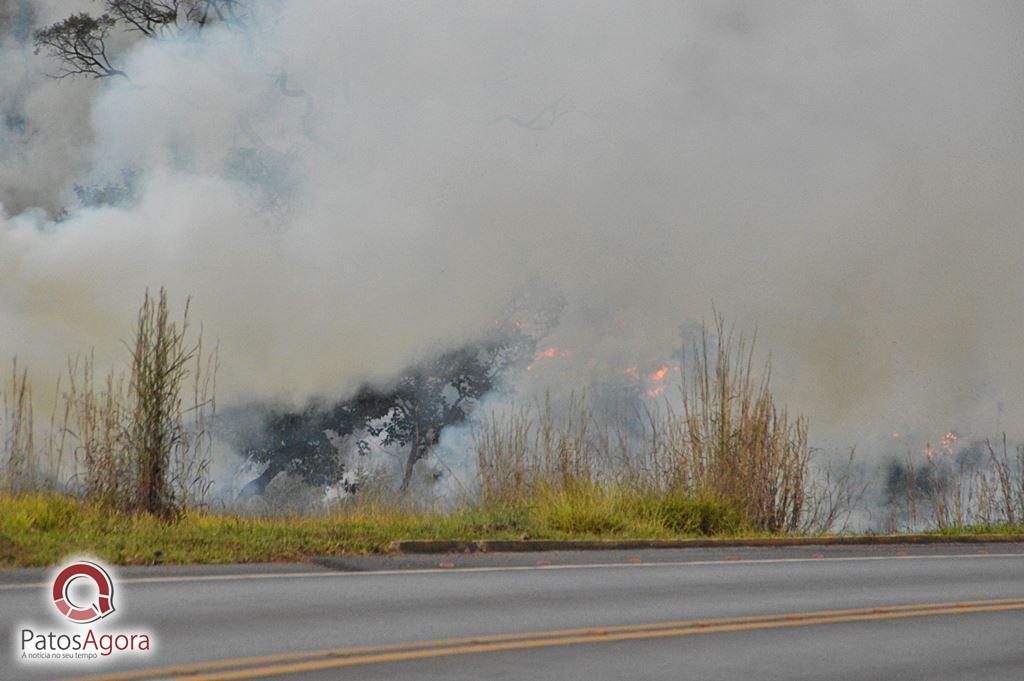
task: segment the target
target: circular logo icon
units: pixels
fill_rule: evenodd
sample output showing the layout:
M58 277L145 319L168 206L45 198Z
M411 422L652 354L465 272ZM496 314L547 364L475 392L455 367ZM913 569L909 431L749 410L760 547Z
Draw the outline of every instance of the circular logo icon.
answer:
M108 573L99 565L86 561L79 561L64 568L57 576L53 584L52 597L57 610L69 621L80 624L86 624L105 617L114 612L113 599L113 583ZM97 588L98 596L95 602L85 605L76 603L69 597L69 588L74 581L81 578L92 580Z

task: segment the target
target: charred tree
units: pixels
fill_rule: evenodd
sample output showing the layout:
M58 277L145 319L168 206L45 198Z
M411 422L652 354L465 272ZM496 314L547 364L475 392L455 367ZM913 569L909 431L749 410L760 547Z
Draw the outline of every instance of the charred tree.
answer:
M332 404L314 400L301 411L272 410L265 415L263 431L256 442L242 445L251 460L268 465L262 474L246 486L246 494L260 494L274 477L283 472L296 475L314 486L337 484L346 472L332 439L354 437L360 454L371 449L370 438L383 447L401 450L403 461L399 490L408 490L417 464L431 454L446 428L464 423L486 394L499 390L512 367L525 367L535 354L538 343L557 322L563 304L560 298L545 294L538 300L535 295L514 300L491 332L482 339L442 353L403 371L395 381L383 386L365 386L352 397Z
M295 475L314 487L335 484L344 476L345 469L332 442L332 437L342 438L362 431L369 421L384 415L390 407L385 396L369 388L365 388L352 398L329 406L320 401L313 401L300 412L272 409L263 417L264 427L255 440L243 446L250 460L267 465L262 474L245 486L242 491L243 496L262 494L270 482L281 473Z
M468 346L442 354L431 361L404 374L391 391L390 398L393 406L382 420L369 426L369 432L379 438L383 446L397 446L407 450L399 490L405 492L409 487L416 464L427 456L440 439L441 433L445 428L463 423L482 397L496 388L500 378L509 364L522 356L522 336L502 336L481 344Z

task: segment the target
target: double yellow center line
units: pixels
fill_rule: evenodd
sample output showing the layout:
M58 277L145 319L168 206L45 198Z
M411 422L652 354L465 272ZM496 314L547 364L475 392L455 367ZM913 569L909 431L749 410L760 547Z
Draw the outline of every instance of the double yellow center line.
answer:
M659 623L482 636L379 646L333 649L300 653L272 655L175 666L86 677L89 681L128 681L187 678L191 681L226 681L286 675L352 666L449 656L617 641L636 640L764 629L789 628L828 624L1018 610L1024 610L1024 598L1001 599L885 606L870 608L665 622Z

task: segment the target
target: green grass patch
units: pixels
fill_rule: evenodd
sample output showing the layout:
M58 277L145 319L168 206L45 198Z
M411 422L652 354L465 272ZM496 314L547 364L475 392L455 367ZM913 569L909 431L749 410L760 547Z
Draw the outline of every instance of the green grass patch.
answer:
M936 534L944 536L987 535L1024 535L1024 524L996 524L994 525L974 525L954 527L948 527L928 532L926 534Z
M672 539L703 537L768 536L753 530L736 508L710 498L699 498L679 493L648 493L585 484L541 490L527 502L468 505L448 513L431 512L392 505L366 505L340 509L329 514L261 516L221 514L192 510L171 521L151 515L110 512L71 497L43 493L19 495L0 494L0 567L50 566L74 555L88 555L121 565L303 561L313 557L381 553L395 540L455 540ZM953 536L977 534L1024 534L1024 525L1003 525L945 528L931 533Z
M359 506L321 515L297 515L266 517L188 511L176 520L164 520L148 514L129 514L106 511L73 498L52 494L0 495L0 567L49 566L75 554L86 554L120 565L300 561L316 556L380 553L396 539L466 540L555 539L673 539L699 536L749 534L737 510L710 499L694 499L679 495L643 494L588 485L541 492L527 502L464 507L446 514L392 506Z

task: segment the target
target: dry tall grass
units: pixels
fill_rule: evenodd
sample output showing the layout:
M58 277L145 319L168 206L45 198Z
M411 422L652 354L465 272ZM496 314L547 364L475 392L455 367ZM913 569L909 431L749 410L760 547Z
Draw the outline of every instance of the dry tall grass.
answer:
M989 440L974 443L959 451L951 447L926 447L924 456L907 451L904 461L890 472L888 530L950 529L977 526L1020 525L1024 520L1024 445L1011 449L1005 434L996 446Z
M200 505L209 489L208 471L215 403L216 353L204 353L201 336L190 342L188 304L180 322L172 321L166 291L153 298L147 290L130 346L129 370L97 376L94 355L69 360L64 391L58 381L53 410L41 446L37 446L37 427L27 373L14 371L10 395L4 398L5 488L14 493L59 486L98 506L129 512L141 511L164 517L175 516L187 507Z
M849 477L834 478L827 470L814 477L806 421L776 406L769 385L769 367L758 376L753 369L754 343L732 333L721 317L716 317L713 336L706 331L692 350L692 366L684 367L681 406L673 408L669 402L649 407L611 426L594 418L583 399L572 399L562 418L554 418L550 402L492 418L474 434L483 499L506 502L534 497L541 488L567 490L594 485L662 495L678 494L721 501L739 509L753 528L770 532L819 531L833 527L852 499Z
M38 485L38 463L35 451L33 404L27 370L20 371L15 359L10 384L10 393L3 396L4 451L7 453L3 480L5 488L12 493L33 489Z
M530 508L542 526L565 532L606 532L625 522L688 533L731 531L740 526L767 532L806 532L827 530L850 505L848 479L814 474L805 421L776 406L770 389L768 368L754 372L754 343L733 334L719 317L691 351L692 363L681 372L680 401L649 404L619 418L596 417L582 395L555 409L550 402L492 418L474 433L479 475L479 497L465 500L471 505L494 508ZM59 386L46 438L36 437L28 375L15 372L4 413L6 458L5 487L13 492L40 488L40 480L64 480L64 489L99 507L171 517L202 503L209 488L208 472L215 390L216 353L204 354L201 339L189 341L188 307L179 322L172 321L165 290L155 297L146 294L130 344L130 365L123 373L98 374L92 355L69 362L63 391Z
M130 502L131 508L163 516L172 515L188 504L188 494L204 481L208 460L191 456L207 436L204 431L195 432L186 425L186 414L190 412L201 419L207 406L214 407L212 397L207 397L208 384L203 384L202 339L190 346L187 341L189 306L187 302L180 326L171 320L166 291L161 289L158 298L151 298L148 291L138 317L128 390L131 413L127 426L129 445L135 467L134 495ZM184 406L183 392L191 372L198 387L191 410Z

